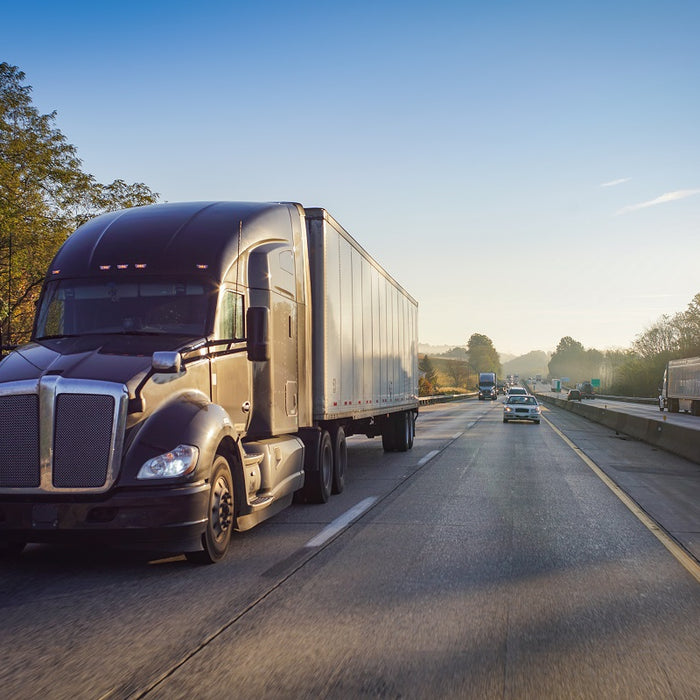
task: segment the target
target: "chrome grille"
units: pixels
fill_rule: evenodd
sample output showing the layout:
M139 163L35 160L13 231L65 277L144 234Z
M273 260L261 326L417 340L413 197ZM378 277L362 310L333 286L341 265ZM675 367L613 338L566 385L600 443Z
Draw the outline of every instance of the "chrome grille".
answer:
M57 396L54 441L53 485L59 488L82 488L103 486L107 477L114 410L114 400L111 396L71 394L61 394Z
M30 394L0 396L0 487L38 487L40 483L39 452L39 423L38 396Z
M71 491L99 493L108 490L116 480L120 466L126 419L128 396L125 386L107 382L64 379L58 376L46 376L38 380L0 384L0 493L56 493Z

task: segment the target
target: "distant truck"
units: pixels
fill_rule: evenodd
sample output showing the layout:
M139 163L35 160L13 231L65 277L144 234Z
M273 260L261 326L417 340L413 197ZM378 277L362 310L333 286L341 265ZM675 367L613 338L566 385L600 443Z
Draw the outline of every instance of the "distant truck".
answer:
M557 393L561 392L561 380L559 379L552 379L551 382L551 391Z
M672 413L684 411L696 416L700 415L700 357L694 357L669 361L663 375L663 382L659 398L659 408L661 412L665 409Z
M591 382L583 382L579 384L578 383L577 388L580 392L582 399L594 399L595 397L594 389Z
M479 400L489 399L494 400L497 398L497 383L496 374L492 372L479 372L478 389L478 396Z
M0 550L19 553L27 542L94 541L183 553L193 562L213 563L225 556L233 530L245 530L274 515L297 498L320 503L344 489L348 435L381 436L385 451L405 451L412 447L418 406L417 303L325 210L292 203L165 203L105 214L85 224L66 240L47 272L30 341L0 361Z

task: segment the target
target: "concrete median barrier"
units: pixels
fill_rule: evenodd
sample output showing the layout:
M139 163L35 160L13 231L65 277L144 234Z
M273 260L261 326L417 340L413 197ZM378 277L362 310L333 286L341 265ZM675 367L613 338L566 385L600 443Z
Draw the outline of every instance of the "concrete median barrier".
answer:
M538 400L547 404L552 404L631 437L700 464L700 431L669 423L662 418L658 419L648 418L627 414L604 405L569 401L545 395L538 395Z

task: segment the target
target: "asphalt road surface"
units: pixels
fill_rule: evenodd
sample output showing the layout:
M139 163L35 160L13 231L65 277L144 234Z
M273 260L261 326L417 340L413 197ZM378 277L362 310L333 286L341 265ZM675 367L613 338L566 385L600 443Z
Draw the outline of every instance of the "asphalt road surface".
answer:
M468 402L427 407L419 419L413 451L384 455L380 440L351 437L346 491L322 506L296 505L251 531L236 536L227 559L215 566L194 568L181 557L161 558L139 554L31 545L18 561L2 562L0 573L1 692L7 698L353 698L699 698L700 678L700 567L691 553L700 528L700 467L615 434L569 413L545 407L543 424L503 423L501 402ZM656 504L655 520L603 480L605 471L627 491Z

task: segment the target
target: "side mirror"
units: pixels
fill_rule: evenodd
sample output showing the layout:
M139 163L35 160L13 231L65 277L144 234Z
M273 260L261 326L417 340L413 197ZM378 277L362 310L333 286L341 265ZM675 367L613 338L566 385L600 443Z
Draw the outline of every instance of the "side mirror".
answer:
M165 351L158 351L153 353L152 360L152 368L154 372L161 373L171 373L176 374L180 372L182 368L182 359L179 352Z
M270 359L269 342L269 309L266 307L251 307L247 309L246 318L247 340L247 356L250 361L267 361Z

